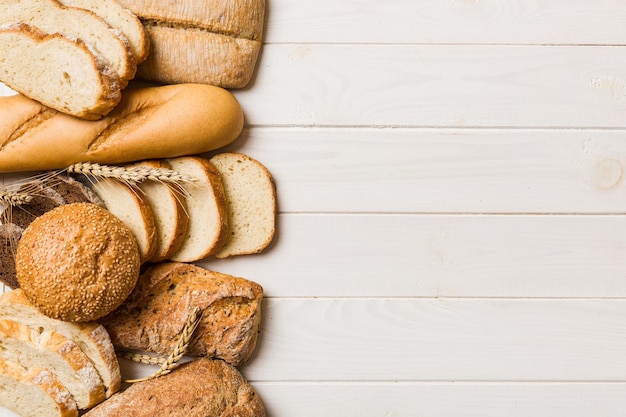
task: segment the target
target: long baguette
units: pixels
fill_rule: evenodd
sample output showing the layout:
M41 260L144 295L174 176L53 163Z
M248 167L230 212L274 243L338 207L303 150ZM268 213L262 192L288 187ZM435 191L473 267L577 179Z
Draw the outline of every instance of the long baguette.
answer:
M53 110L21 95L0 97L0 172L11 172L58 169L67 167L78 162L91 162L105 164L117 164L147 159L166 158L207 152L227 145L238 137L243 127L243 114L240 104L229 91L216 86L196 84L181 84L154 87L128 88L124 91L121 102L111 113L99 120L93 121L82 120Z

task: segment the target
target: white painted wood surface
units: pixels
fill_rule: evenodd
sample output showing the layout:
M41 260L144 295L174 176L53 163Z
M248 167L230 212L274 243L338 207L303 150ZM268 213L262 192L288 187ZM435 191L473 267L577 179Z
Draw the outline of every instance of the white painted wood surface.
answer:
M254 81L247 89L234 91L245 111L247 126L241 138L227 149L242 151L264 162L276 178L280 211L276 241L265 254L222 260L205 259L201 265L255 280L265 287L264 318L256 355L242 370L263 398L271 417L530 416L622 416L626 407L626 194L623 178L626 155L626 2L619 0L393 0L388 2L360 0L268 0L265 42Z

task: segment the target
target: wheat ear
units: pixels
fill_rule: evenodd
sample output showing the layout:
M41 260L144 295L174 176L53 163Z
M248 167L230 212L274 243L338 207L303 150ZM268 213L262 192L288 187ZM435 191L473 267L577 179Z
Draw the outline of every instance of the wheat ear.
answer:
M28 194L9 191L4 189L0 189L0 201L10 206L17 206L28 203L32 200L33 196Z
M201 318L201 311L199 307L196 307L189 316L187 321L176 346L170 355L166 358L141 354L127 353L122 353L121 357L145 364L161 365L159 370L152 375L147 377L138 379L126 380L123 382L130 383L135 383L165 375L169 373L177 367L180 361L186 352L188 348L194 333L198 326Z
M75 173L93 177L108 178L116 178L131 184L137 184L147 180L158 181L158 182L178 184L185 183L192 183L197 180L190 176L178 173L177 171L165 168L155 168L137 165L128 167L120 166L101 165L96 163L83 162L79 162L72 165L67 168L68 173Z

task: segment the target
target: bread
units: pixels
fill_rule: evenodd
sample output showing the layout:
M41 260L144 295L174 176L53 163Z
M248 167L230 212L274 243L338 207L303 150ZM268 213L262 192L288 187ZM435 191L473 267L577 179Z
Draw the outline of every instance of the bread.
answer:
M102 206L104 206L104 202L86 185L79 181L67 175L59 174L55 174L54 176L43 178L42 181L45 188L52 190L59 194L64 204L67 204L81 202L88 202Z
M105 315L117 308L131 292L138 278L140 263L138 247L132 233L124 223L105 209L90 203L74 203L57 207L34 220L24 231L19 242L15 259L18 283L30 301L47 316L67 321L92 321Z
M123 87L135 76L137 64L127 41L120 33L116 33L103 19L91 11L70 7L66 7L56 0L3 0L0 4L0 26L21 23L34 27L47 34L61 34L71 39L82 39L100 59L117 74ZM59 53L58 59L63 59L63 54Z
M169 259L181 246L188 230L189 218L185 202L185 197L179 187L157 181L145 181L139 184L139 188L143 195L153 215L156 228L156 250L150 261L159 262ZM138 163L130 166L140 166L158 169L171 169L170 165L164 160L151 160Z
M134 290L126 301L114 312L99 320L109 332L113 344L119 349L130 350L135 349L169 355L173 349L189 315L195 307L200 307L203 316L187 351L189 355L222 359L236 366L246 362L254 351L260 326L263 289L259 284L245 279L207 270L192 264L172 262L153 264L142 273Z
M87 9L100 17L116 31L118 31L126 40L137 64L141 63L147 58L149 51L149 39L145 30L139 19L133 14L123 7L115 0L59 0L65 6Z
M151 210L143 194L129 185L121 181L114 178L103 178L93 184L93 190L104 202L106 209L120 219L131 231L137 242L140 255L140 262L143 263L151 259L156 250L157 240L157 232L153 215Z
M213 254L219 258L224 258L229 256L258 253L264 250L272 241L275 231L276 205L275 186L270 172L258 161L244 154L230 152L215 155L210 160L219 172L224 186L228 208L229 235L225 245L218 251Z
M193 262L204 258L219 250L226 240L228 231L226 200L223 185L217 169L206 158L195 156L186 156L166 160L172 169L178 172L195 178L196 182L185 186L186 197L185 201L189 219L187 231L181 246L169 259L174 261L185 262Z
M183 417L266 417L266 411L260 397L237 369L220 360L198 359L182 365L169 374L154 379L138 382L87 412L84 417L109 417L118 416L151 417L158 416Z
M15 254L19 240L24 229L12 223L2 223L0 226L0 238L1 242L0 247L0 282L8 287L12 289L19 287L15 265Z
M163 83L197 83L210 84L227 88L241 88L247 86L252 78L261 47L265 10L265 0L183 0L175 2L164 0L147 1L139 0L120 0L121 4L130 10L142 20L150 38L151 50L147 60L138 67L137 77L147 80Z
M38 417L78 417L77 405L69 392L49 370L36 367L26 368L18 363L4 359L0 357L0 402L0 406L11 410L21 416Z
M48 369L62 384L71 394L79 410L91 407L105 399L103 384L97 372L85 354L74 342L54 331L46 328L34 329L11 320L1 319L0 324L0 356L10 361L16 362L28 368L39 368Z
M104 386L106 399L121 389L121 375L119 363L109 336L104 327L95 322L74 323L53 319L41 313L28 299L21 288L0 295L0 319L9 319L35 329L43 328L51 329L76 343L90 360L100 377Z
M121 100L121 86L119 76L98 58L81 39L71 39L59 34L47 35L35 28L22 23L8 26L0 26L0 82L36 102L22 101L21 112L8 116L16 110L19 100L8 98L3 100L0 122L4 127L0 140L5 144L12 139L5 127L15 125L10 134L18 133L19 124L15 124L14 119L28 121L33 115L37 117L30 122L39 122L54 114L47 107L84 119L98 119L112 110Z
M0 172L32 171L65 168L77 162L89 162L107 164L117 164L148 159L166 158L203 153L229 144L239 136L243 127L243 115L241 107L232 94L224 89L208 85L186 84L180 85L125 89L122 101L108 116L96 121L85 121L60 113L56 113L41 105L20 95L0 97Z

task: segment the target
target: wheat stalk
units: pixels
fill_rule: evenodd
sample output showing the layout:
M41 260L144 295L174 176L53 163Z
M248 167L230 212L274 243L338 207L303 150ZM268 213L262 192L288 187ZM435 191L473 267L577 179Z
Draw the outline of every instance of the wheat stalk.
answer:
M10 206L18 206L24 204L28 204L32 200L33 196L25 193L20 193L3 189L0 189L0 201Z
M68 173L74 173L94 177L119 179L131 184L137 184L147 180L169 183L179 184L184 183L192 183L197 180L193 177L179 173L176 171L165 168L156 168L136 165L130 167L103 165L95 163L83 162L79 162L72 165L67 168Z
M180 361L186 352L188 348L194 333L198 326L201 318L201 311L199 307L195 307L189 316L177 344L171 354L166 358L141 354L131 353L122 353L121 357L137 362L154 365L160 364L160 369L153 374L147 377L138 379L126 380L123 382L130 383L134 383L143 381L165 375L169 373L177 367Z

